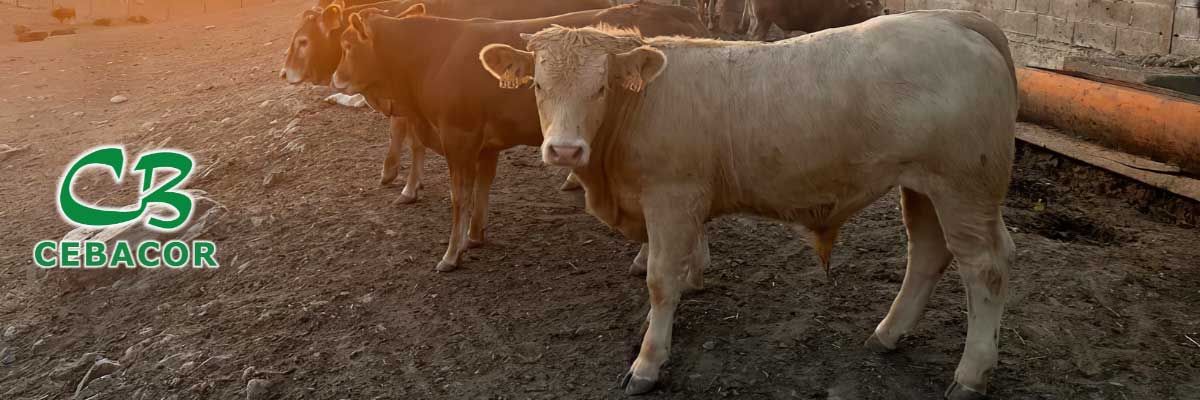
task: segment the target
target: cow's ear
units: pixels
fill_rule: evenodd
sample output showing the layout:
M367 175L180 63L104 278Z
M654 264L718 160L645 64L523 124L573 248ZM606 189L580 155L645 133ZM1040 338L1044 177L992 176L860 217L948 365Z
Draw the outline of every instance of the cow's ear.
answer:
M533 34L525 33L520 33L519 35L522 40L527 41L531 40L533 38Z
M342 16L343 8L337 4L332 4L324 9L322 13L321 13L319 26L322 32L327 35L342 27Z
M497 79L501 88L516 89L532 81L534 69L534 53L517 49L505 44L490 44L482 49L480 53L480 59L485 69Z
M356 30L359 38L364 41L369 39L369 34L364 20L360 13L355 13L350 16L349 21L351 27Z
M643 45L628 52L614 55L611 65L614 74L620 85L634 92L640 92L664 70L667 62L665 55L659 50Z
M419 16L423 16L426 15L426 5L423 3L418 3L409 7L403 11L398 14L394 15L394 17L399 18Z

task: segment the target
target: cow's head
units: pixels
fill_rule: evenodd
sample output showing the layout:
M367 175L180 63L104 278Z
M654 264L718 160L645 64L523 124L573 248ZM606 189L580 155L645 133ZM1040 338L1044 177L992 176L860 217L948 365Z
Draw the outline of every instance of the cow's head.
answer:
M368 9L351 15L348 21L349 27L345 29L340 39L343 54L342 59L332 77L332 87L347 94L356 94L361 93L385 80L387 75L382 66L376 48L376 38L370 26L369 20L373 18L384 18L378 15L384 13L380 10ZM423 4L419 3L410 7L397 16L404 17L425 15L425 8Z
M306 82L321 84L327 83L330 76L337 65L341 55L338 43L338 35L343 27L343 4L339 0L322 7L315 7L302 13L300 25L294 34L286 54L285 62L280 76L291 84Z
M515 89L531 83L536 97L544 139L541 149L544 163L574 168L587 166L591 153L591 145L605 120L616 116L606 115L612 101L622 101L630 95L642 92L666 67L666 57L661 51L644 45L638 32L615 30L603 27L574 29L555 26L532 35L523 35L528 41L528 52L502 44L493 44L483 48L479 56L485 68L500 81L500 87Z
M280 76L292 84L307 82L318 84L328 84L342 57L341 38L347 26L347 10L341 0L321 0L321 6L305 11L302 15L301 24L293 36ZM424 14L424 4L418 3L396 17ZM369 8L359 13L385 13L385 11Z

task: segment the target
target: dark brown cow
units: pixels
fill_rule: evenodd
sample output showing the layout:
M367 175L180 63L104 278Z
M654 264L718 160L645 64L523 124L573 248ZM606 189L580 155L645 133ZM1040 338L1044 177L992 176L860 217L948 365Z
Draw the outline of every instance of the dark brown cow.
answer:
M754 30L749 34L752 40L764 40L772 24L786 31L800 31L811 33L826 29L851 25L859 23L882 14L883 7L882 0L748 0L747 7L752 14Z
M586 26L600 23L639 28L648 35L703 35L705 30L690 10L679 7L650 4L635 4L522 21L461 20L427 17L393 18L373 13L355 14L350 18L351 27L343 33L344 57L332 79L334 88L349 94L364 94L377 110L391 116L406 117L435 129L419 129L415 131L423 143L446 157L451 178L452 226L448 249L436 268L439 272L456 268L465 249L483 243L488 193L494 177L498 155L502 150L519 145L539 145L541 141L539 118L531 90L512 91L497 87L493 78L476 61L483 46L497 42L523 46L520 34L535 32L553 25Z
M300 26L294 34L280 76L292 84L307 83L326 85L341 59L340 36L347 25L346 19L351 13L372 8L380 10L389 15L396 16L416 4L423 4L426 14L459 19L482 17L508 20L545 17L583 10L608 8L608 0L401 0L378 2L352 0L347 2L323 0L317 6L303 13ZM404 120L393 120L391 124L391 139L381 174L381 184L388 184L397 177L399 170L399 158L410 128ZM424 152L424 146L417 140L410 140L413 156L405 186L395 203L404 204L418 200Z

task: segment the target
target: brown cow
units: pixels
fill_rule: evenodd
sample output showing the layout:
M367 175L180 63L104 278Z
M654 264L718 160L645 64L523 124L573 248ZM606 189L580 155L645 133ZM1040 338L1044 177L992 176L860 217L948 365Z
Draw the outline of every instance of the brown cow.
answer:
M503 150L518 145L538 145L541 141L539 120L532 92L528 90L514 91L498 88L489 74L475 60L483 46L494 42L521 44L520 33L531 33L553 25L583 26L601 23L640 28L650 35L704 35L705 30L689 9L651 4L634 4L521 21L462 20L428 17L393 18L372 13L364 17L356 13L350 17L351 27L343 33L344 56L332 80L334 88L349 94L364 94L376 109L390 116L406 117L437 129L420 129L415 132L423 143L446 157L451 178L452 226L448 249L436 269L444 272L456 268L465 249L483 243L488 192L494 176L498 154Z
M752 40L765 40L772 23L786 31L800 31L811 33L826 29L851 25L859 23L882 14L883 8L882 0L747 0L747 13L751 14L753 30L749 33Z
M352 0L348 2L321 0L317 6L305 11L301 17L301 24L294 34L280 76L291 84L308 83L327 85L341 58L340 35L347 25L345 20L351 13L372 8L396 16L416 4L423 4L427 14L451 18L469 18L482 17L500 19L524 19L551 16L570 12L608 7L608 0L401 0L378 2ZM408 204L418 199L425 150L421 143L408 137L408 130L416 129L401 119L391 121L390 143L381 174L380 184L386 185L396 179L399 171L399 159L405 139L409 139L413 156L405 186L397 200L396 204Z

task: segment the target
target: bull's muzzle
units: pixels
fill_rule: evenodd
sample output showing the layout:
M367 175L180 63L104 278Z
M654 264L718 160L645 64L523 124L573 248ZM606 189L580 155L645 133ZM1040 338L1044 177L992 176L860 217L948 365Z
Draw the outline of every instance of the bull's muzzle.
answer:
M546 164L550 165L573 168L586 166L590 155L590 150L588 144L580 139L552 138L543 145L543 160Z

